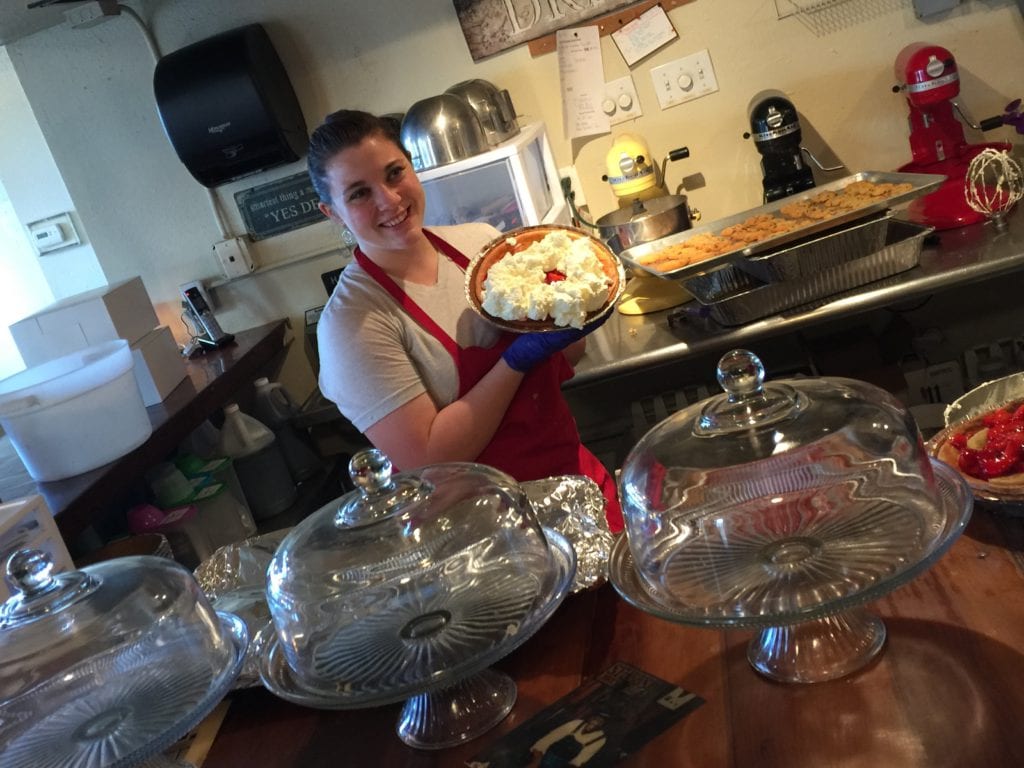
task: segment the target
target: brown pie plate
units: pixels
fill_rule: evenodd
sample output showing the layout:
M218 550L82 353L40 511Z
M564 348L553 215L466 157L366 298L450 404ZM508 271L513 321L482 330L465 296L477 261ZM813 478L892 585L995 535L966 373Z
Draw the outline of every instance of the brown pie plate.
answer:
M590 323L612 311L625 286L624 270L620 261L603 242L585 232L571 227L555 225L538 225L519 228L502 234L485 245L470 263L466 273L466 295L471 307L484 318L504 329L519 333L564 330L568 326L557 326L552 319L538 320L507 320L491 315L483 309L484 291L483 286L490 268L507 255L525 250L534 243L540 241L548 234L555 231L565 231L572 239L589 239L607 277L611 280L608 299L602 307L588 314L586 322Z

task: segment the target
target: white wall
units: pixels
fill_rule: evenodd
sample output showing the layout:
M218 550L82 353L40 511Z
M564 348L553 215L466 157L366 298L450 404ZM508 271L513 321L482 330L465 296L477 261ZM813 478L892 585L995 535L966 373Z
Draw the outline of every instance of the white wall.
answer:
M81 244L52 252L38 258L38 268L44 275L54 298L58 299L106 284L106 279L85 231L74 212L74 204L18 78L7 49L0 48L0 140L0 178L22 225L70 211L78 226Z
M772 0L695 0L668 13L680 38L629 70L609 38L602 38L606 81L632 73L645 115L615 128L642 134L658 159L677 146L689 146L692 157L669 166L668 179L673 185L686 176L703 176L704 186L689 190L691 201L710 220L760 204L761 182L757 151L743 137L749 98L768 87L786 91L805 118L805 133L818 132L851 170L891 170L909 160L905 103L892 93L894 57L905 44L921 39L953 50L962 73L962 99L978 119L994 114L1024 90L1024 22L1014 0L967 0L956 10L924 22L915 18L910 0L849 0L829 15L779 20ZM179 335L177 285L189 279L220 276L209 248L220 236L204 191L177 160L159 125L152 96L152 58L138 29L124 16L86 30L54 28L8 46L16 69L107 277L112 281L140 273L162 317ZM509 89L522 120L545 120L559 165L575 163L593 216L614 208L614 195L600 179L611 134L572 142L563 139L556 55L532 58L524 45L474 65L466 47L451 0L377 0L373 2L257 0L219 5L198 0L163 0L148 20L161 49L166 52L250 21L264 23L288 70L311 130L327 112L345 106L380 112L404 111L416 99L439 93L459 80L479 76ZM245 278L218 289L223 325L233 331L284 314L301 330L302 311L326 300L318 274L341 263L336 231L326 222L252 245L258 263L275 264L299 254L325 252L321 256ZM706 47L710 51L721 92L665 111L658 110L649 69ZM300 162L219 189L235 232L245 231L233 205L233 192L304 169ZM282 379L300 396L312 387L312 374L296 344ZM1017 139L1005 128L987 135L989 139Z
M65 296L105 284L105 278L90 244L83 238L83 243L41 256L31 247L24 224L73 210L73 204L15 72L6 48L0 47L0 200L0 379L25 367L8 329L10 324Z

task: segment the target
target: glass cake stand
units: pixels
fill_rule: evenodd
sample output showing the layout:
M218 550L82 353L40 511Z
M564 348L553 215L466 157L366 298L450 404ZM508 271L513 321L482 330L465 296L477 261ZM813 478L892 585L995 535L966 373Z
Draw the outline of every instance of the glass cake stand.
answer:
M230 690L242 667L248 643L246 624L230 613L218 612L221 634L235 650L223 668L197 653L195 644L185 636L169 643L150 642L151 638L123 645L74 665L57 678L30 690L0 708L0 764L7 768L125 768L142 764L149 766L177 764L159 755L194 728Z
M799 498L776 515L752 514L741 506L688 522L693 529L687 543L668 555L665 572L671 574L671 582L660 588L638 574L626 537L620 537L612 552L609 567L610 579L621 596L635 607L672 622L701 627L754 627L760 630L748 645L747 657L752 666L767 677L784 682L816 682L842 677L863 667L882 650L886 634L884 623L862 607L926 571L954 542L968 523L972 508L971 491L958 473L942 463L932 460L939 504L931 516L910 508L878 503L875 510L849 505L849 514L817 515L813 504Z
M576 565L574 549L560 533L543 528L551 556L546 564L512 570L506 564L488 571L484 552L467 552L437 566L443 577L435 573L395 580L358 594L359 604L366 609L362 619L343 626L317 649L316 666L323 678L344 681L329 688L313 688L294 675L272 625L261 640L260 673L264 685L274 694L299 705L324 709L352 709L374 707L406 700L396 731L405 744L422 749L442 749L479 736L501 721L516 702L516 685L509 675L486 668L526 641L546 622L571 589Z

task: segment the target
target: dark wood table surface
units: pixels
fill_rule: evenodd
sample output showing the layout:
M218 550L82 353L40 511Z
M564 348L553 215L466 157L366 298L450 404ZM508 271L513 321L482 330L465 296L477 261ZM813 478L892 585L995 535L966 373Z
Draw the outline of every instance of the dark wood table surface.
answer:
M203 768L268 768L332 766L461 766L497 739L617 660L626 661L700 695L706 702L620 764L635 767L692 766L696 768L924 768L1010 767L1024 764L1024 520L977 509L966 532L929 571L867 607L885 620L888 638L881 654L868 667L844 679L808 685L774 683L755 672L745 658L750 632L694 628L667 622L633 608L608 585L569 597L537 634L495 666L511 674L518 684L518 701L509 716L492 731L459 747L433 752L410 749L394 733L401 705L350 711L315 710L290 704L259 688L235 692Z
M286 350L285 335L289 321L284 319L236 333L234 343L218 350L209 350L186 361L186 378L160 403L146 408L154 431L149 439L139 447L111 463L86 473L60 481L36 483L31 479L7 438L3 438L0 450L0 498L9 500L39 493L47 503L65 540L71 540L91 524L137 480L153 465L164 460L183 440L226 403L250 390L253 380L262 375L276 375Z

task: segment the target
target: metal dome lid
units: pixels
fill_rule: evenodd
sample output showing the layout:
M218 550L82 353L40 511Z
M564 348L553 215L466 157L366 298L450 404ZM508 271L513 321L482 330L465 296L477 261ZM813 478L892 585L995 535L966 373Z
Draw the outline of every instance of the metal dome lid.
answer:
M288 696L269 676L286 676L300 702L307 694L317 706L369 705L402 697L457 667L471 664L474 656L498 648L528 624L528 618L552 593L565 591L563 558L549 542L551 534L540 527L526 493L509 475L483 464L452 462L395 474L389 458L375 448L356 453L348 467L356 489L319 509L294 528L281 543L268 569L267 596L276 636L271 652L283 655L286 665L263 676L272 691ZM417 643L431 645L428 654L405 659ZM487 611L480 610L479 601L488 601Z
M758 517L765 508L824 510L857 509L869 499L884 498L886 503L936 506L937 493L931 465L916 425L908 410L892 395L873 385L852 379L820 377L765 383L764 367L754 353L735 349L721 358L716 375L725 393L687 407L661 422L640 439L625 460L620 483L628 541L640 574L659 584L666 559L705 526L733 515Z
M4 765L14 768L40 765L130 765L169 746L197 723L227 693L241 669L248 640L244 624L230 614L216 614L186 568L168 559L148 556L116 558L72 572L54 573L51 556L43 550L18 550L5 563L6 577L12 595L0 608L0 729L4 746Z

